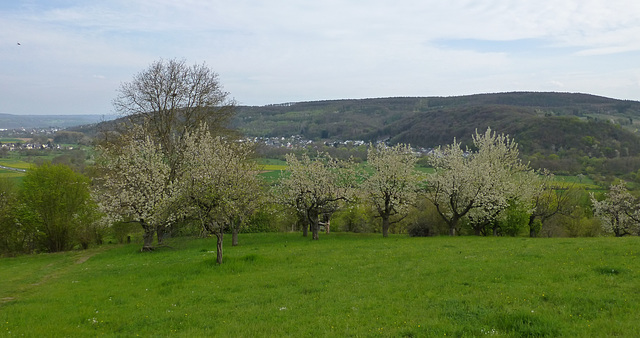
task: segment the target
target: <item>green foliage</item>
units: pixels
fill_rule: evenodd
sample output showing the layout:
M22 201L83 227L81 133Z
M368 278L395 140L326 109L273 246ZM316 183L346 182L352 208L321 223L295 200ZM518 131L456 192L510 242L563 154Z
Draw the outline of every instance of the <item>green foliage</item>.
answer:
M265 206L255 212L250 216L246 222L245 226L241 227L241 232L245 233L273 232L278 231L277 225L277 218L280 216L275 214L275 208L272 206Z
M536 234L539 234L541 229L542 229L542 222L541 220L536 218L530 226L530 232L532 232Z
M307 241L298 234L245 234L241 246L226 247L226 264L215 265L214 239L174 239L151 254L138 254L139 245L133 244L52 255L35 255L0 260L0 269L7 278L0 279L0 335L13 336L151 336L164 335L187 336L238 336L253 337L276 336L353 336L427 337L436 336L577 337L638 336L637 314L640 306L640 295L637 291L640 266L637 238L617 238L609 237L578 239L447 237L416 238L392 235L384 241L377 236L358 234L331 234L318 241Z
M507 236L517 236L521 234L527 227L529 219L529 213L525 206L514 203L504 210L502 217L498 220L499 226L502 233Z
M87 158L85 151L81 149L74 149L68 151L61 155L54 157L51 161L52 164L62 164L72 168L75 172L83 172L86 166Z
M32 235L36 232L29 228L25 217L22 224L18 225L17 220L22 206L19 202L17 188L13 182L5 177L0 180L0 255L10 255L18 253L28 252L34 241Z
M47 163L28 171L24 178L20 192L20 198L28 210L28 223L35 223L38 232L44 233L42 247L49 252L63 251L71 249L75 243L79 243L86 247L93 235L98 236L93 238L99 242L97 229L90 229L97 216L94 204L89 193L89 179L80 174L76 173L65 165L54 165Z
M118 243L122 244L126 241L128 236L133 232L138 231L140 227L137 223L131 222L114 222L110 227L112 233Z
M405 221L407 225L407 231L410 236L418 237L443 235L448 234L448 226L447 224L438 213L434 205L425 198L421 198L416 202L416 206L414 207Z
M601 222L596 218L592 217L590 208L581 206L576 206L568 215L557 215L544 222L540 231L540 234L545 237L596 237L603 234Z
M349 206L342 209L333 214L331 221L332 229L338 231L360 233L370 233L376 230L380 231L379 226L375 227L374 225L379 225L379 221L375 219L373 210L361 204L350 204Z
M87 145L91 144L91 139L84 134L80 132L74 131L69 131L63 130L55 133L53 139L54 143L59 144L82 144Z

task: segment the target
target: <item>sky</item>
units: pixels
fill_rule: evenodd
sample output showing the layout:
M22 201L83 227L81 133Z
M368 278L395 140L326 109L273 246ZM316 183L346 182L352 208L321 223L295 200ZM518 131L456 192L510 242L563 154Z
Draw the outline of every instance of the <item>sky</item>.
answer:
M8 0L0 2L0 113L19 114L113 114L112 100L116 97L118 88L157 60L180 59L190 65L203 63L217 73L225 91L240 105L260 105L319 100L406 96L445 96L518 91L579 92L621 99L640 100L640 1L634 0L353 0L349 1L331 0L109 0L91 1L69 0Z

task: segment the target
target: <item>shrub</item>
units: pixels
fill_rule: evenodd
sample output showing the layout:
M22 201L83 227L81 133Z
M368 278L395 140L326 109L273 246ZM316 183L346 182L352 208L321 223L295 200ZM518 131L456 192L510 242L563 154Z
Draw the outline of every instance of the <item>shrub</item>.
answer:
M333 228L340 231L359 233L373 232L375 228L375 224L379 224L379 220L375 219L367 208L361 205L350 205L349 207L337 212L332 216L331 220Z
M504 216L499 220L499 225L503 235L510 236L517 236L527 227L529 219L529 215L524 207L517 205L510 205L504 212Z
M278 231L277 223L277 216L271 212L263 209L264 210L259 210L249 217L246 223L241 230L242 233L274 232Z
M407 225L407 231L410 236L434 236L448 234L449 230L448 226L446 223L438 213L434 205L426 199L422 198L416 201L416 206L412 208L408 216L406 217L405 222Z

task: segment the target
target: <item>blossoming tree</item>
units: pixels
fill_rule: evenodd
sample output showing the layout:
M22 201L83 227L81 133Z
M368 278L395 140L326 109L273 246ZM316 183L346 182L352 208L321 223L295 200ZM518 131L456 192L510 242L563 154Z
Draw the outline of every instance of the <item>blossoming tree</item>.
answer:
M529 171L528 166L522 163L518 156L517 144L507 135L493 133L489 127L483 135L477 132L473 135L473 143L477 151L463 150L460 143L455 141L451 144L437 149L430 155L430 161L436 172L426 180L426 196L435 206L438 213L448 225L450 235L455 235L460 220L471 213L472 217L480 224L486 224L494 219L500 212L508 207L510 200L517 197L522 187L518 185L517 174Z
M282 178L275 188L275 196L281 203L295 208L300 218L304 218L307 222L303 226L312 228L312 240L319 240L319 217L324 214L330 214L336 211L341 201L345 201L353 197L355 180L355 171L351 162L341 162L324 153L319 153L317 157L312 159L306 154L302 155L300 159L290 152L286 157L289 175Z
M119 143L99 148L100 154L97 161L97 166L102 175L95 179L97 189L93 192L100 208L113 222L120 221L138 222L144 230L142 251L152 251L153 236L156 231L165 227L177 216L177 210L171 207L176 196L174 185L169 181L170 167L165 161L161 150L161 146L148 136L144 137L137 133L123 135ZM162 238L158 236L159 243Z
M415 201L420 180L415 168L417 158L412 152L408 145L399 144L391 148L381 143L375 146L371 145L368 150L367 162L372 172L366 176L361 188L366 198L374 207L378 216L382 221L382 229L383 237L388 237L388 231L391 224L400 221L407 215L410 205Z
M622 181L617 184L612 184L609 191L603 200L598 200L593 193L590 194L594 215L600 218L604 230L615 235L617 237L628 235L638 231L640 224L640 218L638 214L638 204L635 198L627 190L625 182Z
M180 205L186 216L193 217L198 220L205 231L216 236L217 240L217 263L221 265L223 257L223 238L225 229L232 229L237 244L237 232L244 216L249 214L257 205L260 201L260 181L256 164L252 159L253 145L249 143L226 140L219 136L214 137L204 125L199 129L185 136L184 167L178 180L181 201Z

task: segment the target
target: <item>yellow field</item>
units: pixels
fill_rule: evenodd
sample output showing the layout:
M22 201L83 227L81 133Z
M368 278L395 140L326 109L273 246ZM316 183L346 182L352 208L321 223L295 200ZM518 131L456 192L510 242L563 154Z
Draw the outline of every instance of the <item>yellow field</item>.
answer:
M286 170L288 166L284 165L280 165L268 164L264 164L266 165L261 165L260 168L265 171L269 171Z

